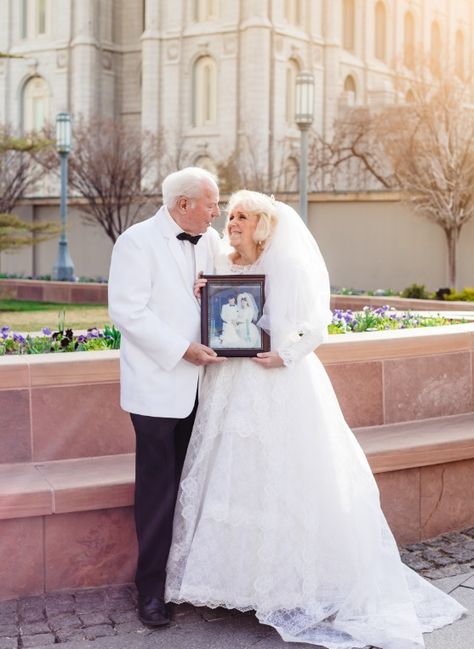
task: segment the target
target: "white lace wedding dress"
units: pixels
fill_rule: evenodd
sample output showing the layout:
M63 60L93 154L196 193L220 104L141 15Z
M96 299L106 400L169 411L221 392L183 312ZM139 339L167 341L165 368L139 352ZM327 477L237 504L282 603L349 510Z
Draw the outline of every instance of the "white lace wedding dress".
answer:
M360 648L371 645L385 649L411 649L424 647L421 634L455 621L465 609L401 563L397 547L380 507L378 490L367 460L344 419L327 374L315 354L307 353L317 345L309 329L279 348L287 367L267 370L248 359L229 359L222 365L207 367L201 388L199 408L183 472L175 517L173 542L168 563L166 600L176 602L188 602L201 606L254 610L260 622L273 626L285 641L310 643L334 649ZM259 268L230 266L226 259L215 272L259 272Z

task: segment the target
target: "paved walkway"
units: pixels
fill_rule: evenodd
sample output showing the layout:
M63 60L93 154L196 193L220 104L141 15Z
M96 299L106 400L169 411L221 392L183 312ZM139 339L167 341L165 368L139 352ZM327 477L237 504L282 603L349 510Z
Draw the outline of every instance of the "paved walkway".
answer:
M151 630L143 626L136 617L136 591L132 586L79 590L18 599L0 603L0 649L46 648L61 643L61 649L251 649L278 649L311 646L284 643L272 628L260 625L253 614L244 614L233 611L200 609L187 605L176 606L172 625L165 629ZM470 615L450 626L425 636L427 649L474 649L474 528L460 533L447 534L426 542L409 545L400 550L405 563L435 583L440 588L450 593L470 611Z

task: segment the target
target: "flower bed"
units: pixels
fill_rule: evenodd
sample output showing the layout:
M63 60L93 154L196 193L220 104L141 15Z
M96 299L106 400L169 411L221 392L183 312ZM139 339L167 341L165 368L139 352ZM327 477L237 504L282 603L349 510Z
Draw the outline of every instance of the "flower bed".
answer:
M53 332L48 328L43 328L42 333L37 335L29 334L24 335L13 331L7 326L0 328L0 356L10 354L32 354L83 351L100 351L120 348L120 332L114 325L106 326L102 332L96 327L89 328L86 333L74 334L71 328L65 328L63 322L59 324L58 331ZM350 310L335 309L333 319L328 328L330 334L344 334L354 332L366 332L386 330L441 326L453 324L463 324L462 320L455 320L438 315L434 316L415 314L409 311L401 312L392 307L386 305L378 308L364 307L362 311L354 312Z
M84 333L76 334L70 329L63 329L53 332L48 328L43 328L42 333L38 335L28 334L24 335L10 330L9 326L5 326L0 329L0 356L6 355L39 354L46 353L84 351L96 351L116 349L120 349L120 333L114 325L105 327L102 332L95 327L90 328Z
M442 326L452 324L459 324L464 321L447 318L440 315L433 316L427 315L422 315L408 311L399 311L393 307L386 305L378 308L366 306L360 311L335 309L332 322L329 326L329 333L336 334L342 334L350 332L357 332L415 328L419 327Z

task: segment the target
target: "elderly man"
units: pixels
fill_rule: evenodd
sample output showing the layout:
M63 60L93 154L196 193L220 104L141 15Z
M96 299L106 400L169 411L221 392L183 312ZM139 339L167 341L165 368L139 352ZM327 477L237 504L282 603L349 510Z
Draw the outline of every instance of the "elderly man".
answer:
M230 296L227 303L223 304L220 316L223 323L221 339L223 347L242 346L243 340L238 336L237 328L239 317L239 310L237 305L235 296Z
M109 281L109 315L121 332L121 407L130 413L136 435L135 519L139 550L136 580L139 597L138 613L142 623L153 626L163 626L169 623L164 601L166 566L171 541L174 510L181 472L196 412L199 366L222 362L212 349L200 344L200 305L193 292L194 281L199 272L213 272L213 256L217 249L219 238L216 231L208 227L219 213L219 195L215 177L200 168L186 168L166 176L162 185L163 207L150 219L132 226L118 238L113 250Z

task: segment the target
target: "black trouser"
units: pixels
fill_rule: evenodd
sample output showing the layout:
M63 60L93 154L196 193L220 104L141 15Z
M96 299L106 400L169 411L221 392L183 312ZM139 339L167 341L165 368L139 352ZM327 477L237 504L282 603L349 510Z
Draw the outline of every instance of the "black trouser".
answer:
M130 414L136 434L135 496L135 520L138 543L138 559L135 583L140 595L163 597L166 577L166 565L171 543L174 511L181 473L195 417L198 400L189 416L183 419L164 418Z

